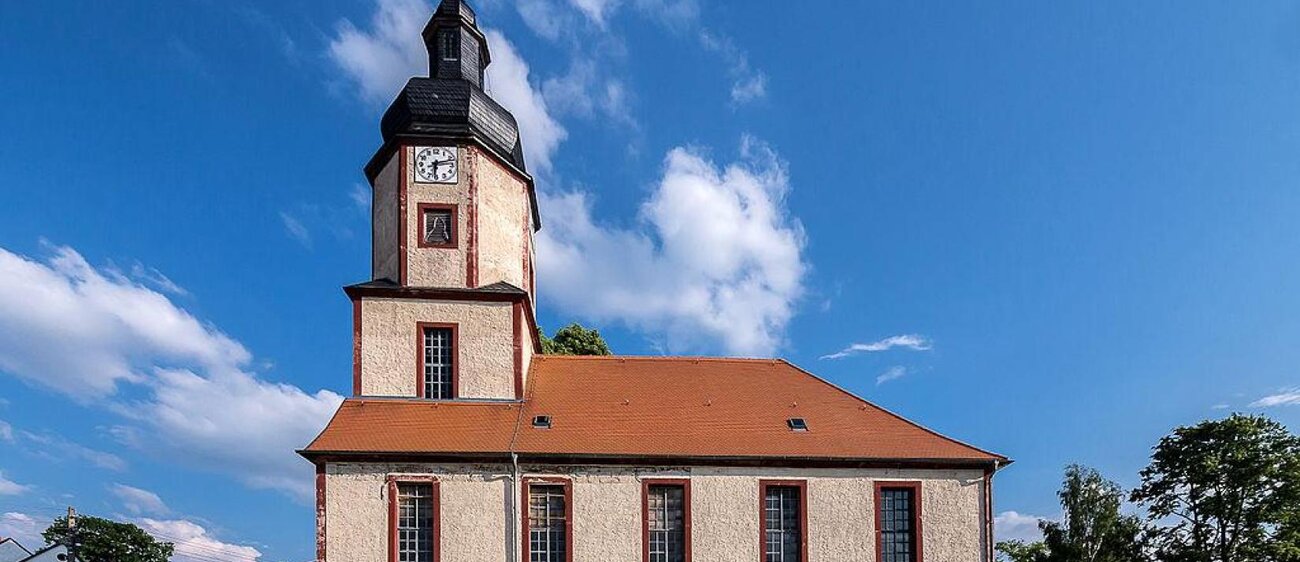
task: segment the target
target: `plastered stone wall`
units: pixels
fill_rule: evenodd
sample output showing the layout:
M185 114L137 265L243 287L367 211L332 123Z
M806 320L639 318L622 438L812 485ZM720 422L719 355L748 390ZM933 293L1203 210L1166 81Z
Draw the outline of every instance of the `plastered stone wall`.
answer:
M363 395L417 397L416 378L418 367L417 327L419 322L454 323L458 325L458 397L514 399L514 347L511 303L438 301L406 299L363 298L361 308L362 317L361 340L361 390Z
M532 288L525 276L524 260L531 258L532 231L530 202L526 184L500 162L476 147L470 146L465 151L473 161L472 169L476 170L478 215L477 219L479 284L484 286L501 280L528 291Z
M386 464L332 464L326 471L326 560L341 562L388 562L389 549L387 479L390 474L407 475L438 475L441 506L441 559L450 562L503 562L516 550L514 535L508 532L507 497L512 489L508 478L510 467L460 465L448 466Z
M466 287L467 268L466 263L469 244L468 220L471 202L468 196L468 187L471 181L469 163L473 157L465 146L458 149L458 184L448 184L415 182L415 147L405 147L408 165L404 171L407 178L407 250L408 254L407 275L407 285L433 287ZM420 203L456 204L457 212L456 239L456 248L425 248L419 246L423 233L423 218L419 208Z
M372 204L372 278L377 279L388 279L395 282L399 280L398 243L398 207L397 196L399 172L398 156L394 155L376 177L373 187Z
M695 560L714 562L751 562L760 559L759 480L766 479L807 481L809 562L876 561L874 487L876 481L922 481L923 549L927 562L987 562L982 528L984 512L981 470L802 469L554 467L524 465L523 476L570 478L573 497L573 553L575 562L640 561L642 554L641 519L641 481L645 478L690 478L692 499L692 553ZM518 497L510 483L511 468L507 465L390 465L368 464L333 467L327 472L328 546L332 562L381 560L370 556L371 551L386 552L386 502L382 488L388 472L433 475L441 481L444 560L509 560L515 546L510 505ZM338 520L332 512L335 505L348 512ZM344 526L341 540L332 531L336 525Z

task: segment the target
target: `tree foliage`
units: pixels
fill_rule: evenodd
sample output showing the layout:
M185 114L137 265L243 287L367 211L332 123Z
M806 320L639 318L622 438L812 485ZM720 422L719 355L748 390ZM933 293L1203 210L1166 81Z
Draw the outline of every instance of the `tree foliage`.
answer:
M1017 541L999 543L998 549L1006 560L1013 562L1135 562L1142 559L1141 536L1141 519L1120 512L1125 492L1116 484L1106 479L1096 470L1078 465L1067 466L1061 490L1057 493L1065 515L1063 522L1040 520L1039 527L1044 537L1042 542L1028 543Z
M136 525L90 516L79 516L77 520L77 537L76 556L77 562L167 562L173 553L174 544L166 542L160 542ZM66 517L59 517L41 534L45 541L51 544L56 543L67 544L69 540L69 531Z
M587 329L577 323L573 323L556 331L553 338L549 338L538 328L542 343L542 353L552 355L612 355L611 350L600 334L596 329Z
M1132 493L1132 500L1146 507L1151 525L1148 533L1155 556L1160 562L1300 562L1300 440L1279 423L1264 417L1235 414L1225 419L1206 421L1194 426L1177 428L1154 448L1151 464L1141 472L1141 486Z

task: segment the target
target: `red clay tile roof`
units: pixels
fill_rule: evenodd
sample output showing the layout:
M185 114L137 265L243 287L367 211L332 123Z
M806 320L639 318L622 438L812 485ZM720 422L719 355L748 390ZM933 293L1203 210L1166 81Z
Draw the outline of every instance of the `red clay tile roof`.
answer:
M551 456L796 459L880 461L898 460L976 463L1007 462L1006 458L939 435L852 395L784 361L765 360L665 357L584 357L538 356L533 359L522 413L518 402L432 402L409 399L355 398L346 400L330 424L303 454L505 454ZM787 418L805 418L809 432L790 431ZM551 429L532 428L533 416L551 415Z

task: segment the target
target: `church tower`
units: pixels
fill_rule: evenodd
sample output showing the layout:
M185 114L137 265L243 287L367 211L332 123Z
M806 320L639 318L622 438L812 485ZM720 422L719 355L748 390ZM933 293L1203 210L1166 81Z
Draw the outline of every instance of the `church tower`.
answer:
M353 396L402 397L434 400L520 400L533 354L541 352L534 317L534 233L540 226L533 180L526 170L516 119L484 91L484 73L491 60L487 43L469 6L458 0L442 0L422 34L429 53L429 76L412 78L384 114L380 125L384 142L365 169L372 188L372 280L345 288L353 304L354 328Z

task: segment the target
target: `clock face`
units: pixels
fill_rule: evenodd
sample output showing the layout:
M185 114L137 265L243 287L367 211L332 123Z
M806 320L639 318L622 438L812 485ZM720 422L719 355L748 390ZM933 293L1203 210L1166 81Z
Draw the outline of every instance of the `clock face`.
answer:
M456 147L420 147L416 149L415 164L416 180L422 182L445 183L456 183L458 176L458 170L457 151Z

